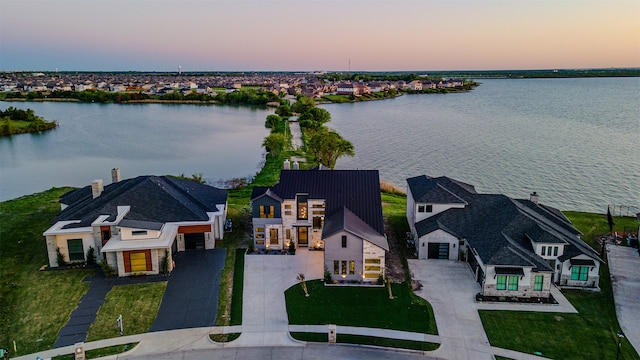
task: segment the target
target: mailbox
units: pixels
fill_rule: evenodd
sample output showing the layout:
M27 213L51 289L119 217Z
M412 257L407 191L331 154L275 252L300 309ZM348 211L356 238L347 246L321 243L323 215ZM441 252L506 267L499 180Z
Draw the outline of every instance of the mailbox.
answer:
M74 345L74 350L75 360L85 360L85 353L84 346L84 342L79 342Z
M337 329L336 325L332 324L330 325L328 325L328 342L331 343L336 343L337 334L336 327Z

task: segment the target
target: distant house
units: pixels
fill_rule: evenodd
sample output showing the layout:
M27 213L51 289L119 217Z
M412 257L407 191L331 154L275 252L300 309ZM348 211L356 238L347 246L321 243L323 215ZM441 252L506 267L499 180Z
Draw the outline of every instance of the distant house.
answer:
M337 95L355 95L353 96L359 95L358 92L358 88L352 83L345 83L347 82L338 84L336 92Z
M119 276L129 276L133 274L159 274L165 253L170 260L176 252L192 249L211 249L215 247L215 240L223 238L227 207L226 203L227 195L226 191L192 181L163 176L143 176L120 181L119 169L113 169L113 184L103 186L102 180L96 180L91 185L65 194L61 200L63 210L54 220L52 226L44 232L50 266L58 268L58 252L65 262L84 262L90 246L94 249L96 257L105 259L116 271Z
M423 89L422 82L423 81L417 80L413 80L408 85L409 90L420 91Z
M311 170L287 170L287 165L281 172L280 181L276 186L254 188L251 198L251 209L253 221L253 240L255 248L265 250L286 250L292 242L298 247L308 247L314 249L324 249L324 264L334 281L376 282L379 276L384 274L385 264L385 255L389 248L384 231L378 170L328 170L324 168L318 168Z
M602 261L594 250L580 239L581 234L559 210L538 203L538 194L533 193L530 199L514 199L498 194L478 194L473 186L447 177L435 177L420 176L407 179L407 217L415 242L418 259L438 259L467 261L477 281L481 286L483 295L492 296L549 298L552 284L567 287L599 289L599 267Z

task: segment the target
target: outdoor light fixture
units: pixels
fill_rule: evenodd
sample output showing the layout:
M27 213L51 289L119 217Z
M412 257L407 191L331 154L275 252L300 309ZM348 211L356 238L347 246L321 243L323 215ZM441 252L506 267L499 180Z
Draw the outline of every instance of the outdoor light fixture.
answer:
M620 350L621 346L621 339L625 337L625 335L622 330L618 330L616 334L618 335L618 343L616 359L617 360L619 359Z

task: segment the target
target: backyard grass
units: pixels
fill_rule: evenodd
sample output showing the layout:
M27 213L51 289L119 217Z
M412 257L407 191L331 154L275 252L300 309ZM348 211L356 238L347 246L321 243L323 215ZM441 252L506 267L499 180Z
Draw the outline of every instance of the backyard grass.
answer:
M616 331L620 330L616 315L608 266L604 263L600 268L600 293L574 290L566 290L562 292L580 313L576 314L496 311L480 311L481 318L491 345L528 353L539 351L546 357L561 359L611 359L616 357L618 338ZM566 215L584 235L583 239L598 250L593 241L601 234L608 233L606 215L571 212L567 212ZM622 340L620 359L640 359L638 355L626 339ZM634 219L624 218L615 218L616 226L621 226Z
M355 335L343 334L338 333L336 337L336 343L342 343L364 345L369 345L394 348L415 350L424 351L431 351L438 348L440 344L425 342L375 337ZM293 332L290 334L293 338L301 341L327 343L328 341L328 333L315 333Z
M89 329L86 341L93 341L117 337L120 336L119 330L116 325L116 320L120 314L123 319L123 334L128 335L145 333L149 330L155 319L166 288L167 282L150 283L114 286L105 298L105 302L98 311L96 319Z
M309 297L305 297L304 292L298 283L285 291L285 297L289 323L296 325L315 325L332 324L348 326L390 329L431 334L436 334L437 330L431 307L426 301L413 294L405 283L399 284L392 284L394 299L390 301L386 287L365 287L361 286L341 287L325 287L321 280L307 281Z
M0 203L0 271L0 346L11 348L10 357L26 354L51 348L56 341L58 330L67 323L70 314L77 306L79 299L88 291L88 283L82 282L83 277L94 274L94 270L84 269L77 269L62 271L38 271L40 267L48 263L44 238L42 234L50 225L51 220L60 212L59 197L73 188L53 188L47 191L14 199ZM13 353L13 341L16 341L17 353Z

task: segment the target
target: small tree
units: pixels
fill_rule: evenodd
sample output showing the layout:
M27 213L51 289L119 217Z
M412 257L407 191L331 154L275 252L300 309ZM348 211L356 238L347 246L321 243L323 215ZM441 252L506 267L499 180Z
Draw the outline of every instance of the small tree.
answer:
M284 149L286 142L285 138L283 134L273 133L265 138L262 145L269 151L273 158L277 158Z
M309 295L308 290L306 285L305 276L303 273L299 273L296 279L299 281L300 281L301 286L305 294L305 297L309 297Z
M164 255L161 261L160 268L161 273L164 274L168 274L169 272L170 266L170 262L168 249L165 249Z
M61 252L59 247L56 247L56 252L57 262L59 267L64 266L67 264L65 260L64 256Z
M271 114L266 117L265 123L265 127L272 129L273 129L277 128L278 124L282 121L282 118L279 116L275 114Z
M328 268L325 265L324 272L324 280L325 284L330 284L334 281L333 280L332 276Z
M86 264L89 265L94 265L95 263L95 251L93 247L91 246L90 246L87 251L86 256Z

